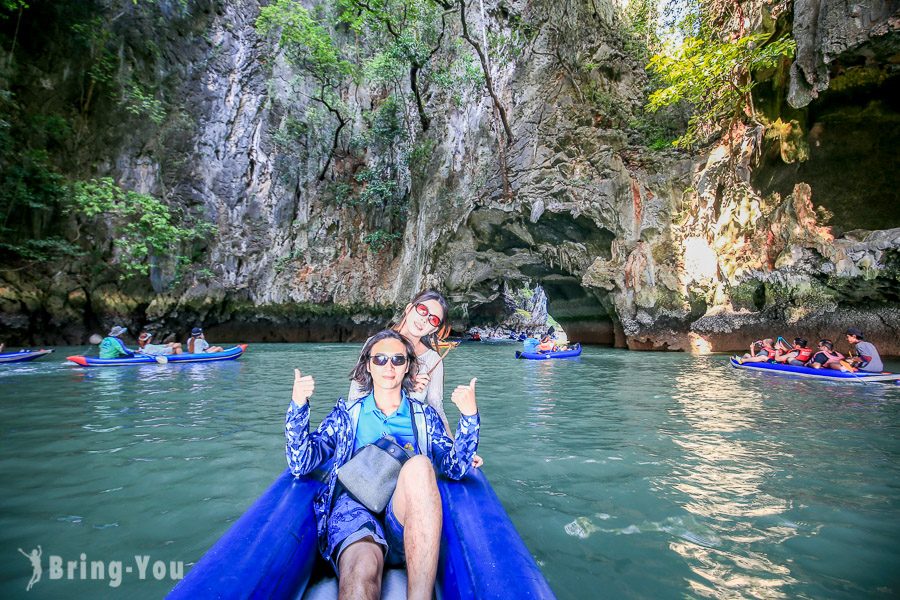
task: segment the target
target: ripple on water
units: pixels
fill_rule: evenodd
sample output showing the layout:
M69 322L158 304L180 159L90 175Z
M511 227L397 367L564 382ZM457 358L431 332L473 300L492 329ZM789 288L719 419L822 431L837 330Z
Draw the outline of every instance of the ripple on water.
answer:
M891 577L900 561L900 491L900 389L863 389L752 377L727 365L725 357L636 353L587 347L580 361L515 361L510 347L456 349L447 356L445 390L478 375L485 473L560 600L582 598L599 589L609 598L677 598L876 597L898 589ZM257 345L233 363L95 371L40 364L24 372L0 371L0 475L6 488L0 498L0 527L5 547L33 547L40 541L48 553L76 557L87 545L108 560L130 553L152 552L154 559L195 562L284 469L283 422L295 365L318 377L312 420L317 425L337 396L347 394L346 377L360 344ZM21 595L21 565L0 563L0 596ZM129 597L154 598L165 595L171 582L145 581L129 590ZM86 595L107 595L101 584ZM455 422L455 408L447 401L448 417Z

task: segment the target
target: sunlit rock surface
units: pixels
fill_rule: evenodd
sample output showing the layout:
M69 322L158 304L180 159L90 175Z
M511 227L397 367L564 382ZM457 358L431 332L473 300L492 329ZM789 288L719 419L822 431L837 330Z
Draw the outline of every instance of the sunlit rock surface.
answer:
M415 141L430 141L432 150L419 170L395 163L397 185L408 201L401 241L377 250L363 242L363 233L383 224L375 214L336 201L336 183L351 181L362 167L390 164L393 148L374 146L354 155L348 137L325 168L334 125L320 115L311 120L313 83L268 52L252 26L259 9L257 2L208 2L202 15L158 38L170 96L182 100L151 145L147 125L122 123L84 149L95 175L110 175L132 189L155 194L214 221L219 231L204 242L210 275L175 283L171 266L161 259L143 285L91 278L75 263L49 280L20 272L0 272L0 321L14 340L77 342L116 323L177 333L203 322L213 338L271 341L359 340L389 321L417 290L432 286L445 292L455 306L451 321L457 330L504 317L507 290L540 284L547 293L549 310L573 340L650 350L731 351L770 335L838 338L848 325L860 326L887 354L900 354L900 219L897 170L886 167L897 153L872 144L899 131L896 63L897 19L882 3L856 7L833 1L793 3L798 52L788 85L793 108L783 107L781 142L774 144L761 127L740 127L698 156L643 147L629 129L628 115L639 107L646 78L642 65L625 51L613 1L486 3L494 33L509 33L516 18L545 22L518 57L495 63L494 84L508 114L514 139L504 148L509 191L501 174L496 121L487 94L466 91L454 102L446 90L430 89L425 98L432 126ZM380 91L353 87L344 91L353 136L365 130L363 113L381 100ZM124 1L122 23L145 37L159 26L139 19ZM61 61L41 75L48 86L66 88ZM576 75L560 55L590 66ZM878 70L877 76L853 76L860 65ZM786 98L788 89L773 88L772 98ZM834 192L845 184L855 195Z

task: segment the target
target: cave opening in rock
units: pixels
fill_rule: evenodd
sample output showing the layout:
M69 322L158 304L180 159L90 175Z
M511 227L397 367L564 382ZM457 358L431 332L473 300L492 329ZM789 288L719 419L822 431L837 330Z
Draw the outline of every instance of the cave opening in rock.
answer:
M900 171L896 167L896 154L900 139L900 75L887 73L863 64L856 65L844 64L834 67L830 87L804 109L792 110L782 106L779 116L785 123L795 119L802 129L809 152L808 160L787 164L782 160L778 144L770 144L752 178L754 185L765 195L776 192L785 197L791 193L795 184L805 181L812 187L814 204L823 208L833 215L828 222L838 236L855 229L876 230L900 227L900 212L897 208L900 197Z
M502 292L493 300L470 308L468 314L468 334L478 333L483 341L510 340L524 341L525 337L541 338L545 334L552 333L557 340L570 340L562 325L548 312L548 300L545 290L540 284L529 281L503 281Z
M502 291L491 300L477 305L468 305L466 323L470 329L485 332L490 336L505 337L512 333L523 333L540 336L552 327L560 339L591 344L613 345L615 341L615 327L608 302L586 291L577 279L569 275L543 273L542 277L531 280L505 281L500 284Z
M451 302L462 300L459 316L467 327L491 331L498 328L505 329L506 335L517 327L537 333L550 327L565 331L571 341L595 344L615 344L614 306L606 290L585 287L582 282L584 274L596 258L610 259L615 235L589 215L547 210L536 214L532 211L505 211L494 208L479 208L471 212L466 223L472 245L465 249L466 261L455 261L447 279L451 288L460 290L459 296L450 295ZM537 308L531 298L535 295L544 298L545 307ZM537 310L538 318L524 318Z

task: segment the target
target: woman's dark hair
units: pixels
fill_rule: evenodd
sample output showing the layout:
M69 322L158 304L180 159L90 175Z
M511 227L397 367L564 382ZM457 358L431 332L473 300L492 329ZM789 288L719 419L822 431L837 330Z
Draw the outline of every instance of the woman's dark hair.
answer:
M831 341L826 339L823 339L819 341L819 346L823 346L827 348L828 351L833 351L834 347L832 342Z
M441 324L434 333L427 336L423 336L421 340L425 346L433 350L436 350L438 339L445 337L449 333L449 329L446 324L449 316L450 309L447 301L442 294L433 290L422 290L409 302L414 308L416 304L431 300L437 301L441 307L443 312L443 316ZM406 312L399 322L391 327L398 329Z
M401 341L404 345L407 357L407 370L402 383L402 388L409 393L414 389L414 380L418 369L414 349L411 343L399 333L393 330L383 330L370 337L364 345L362 349L356 365L350 373L350 379L359 384L366 393L371 392L373 388L373 382L372 377L367 367L371 356L371 351L375 344L386 339L395 339Z
M800 347L802 348L806 348L808 343L808 341L802 338L799 338L799 337L794 339L794 344L802 346Z

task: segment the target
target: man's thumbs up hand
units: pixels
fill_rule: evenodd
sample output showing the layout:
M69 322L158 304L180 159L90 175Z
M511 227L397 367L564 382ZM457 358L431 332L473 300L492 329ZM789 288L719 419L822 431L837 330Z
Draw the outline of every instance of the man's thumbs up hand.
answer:
M468 386L462 385L456 387L452 394L451 399L453 403L457 406L461 414L468 416L474 416L477 412L477 408L475 386L478 378L472 378Z
M302 376L298 368L294 370L295 375L292 396L292 400L299 408L307 403L309 398L313 393L315 386L314 380L312 376Z

